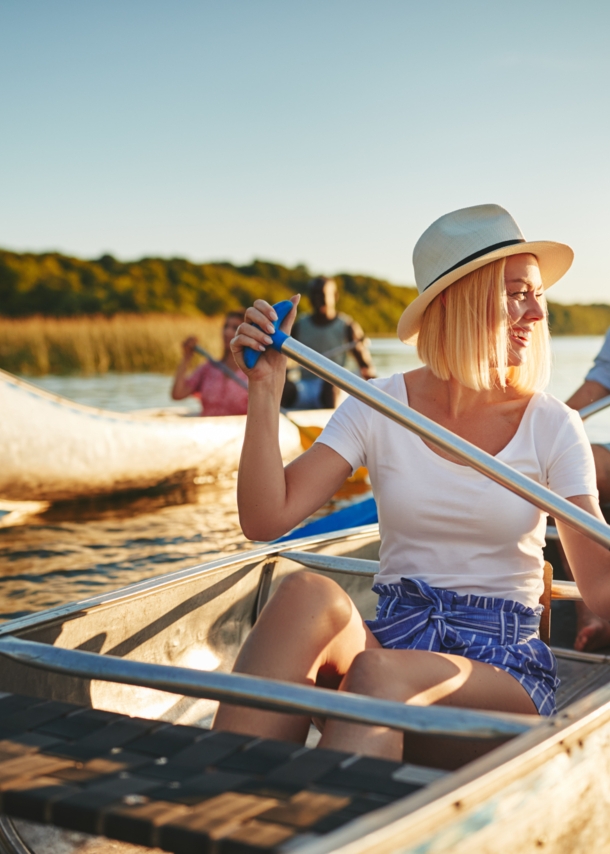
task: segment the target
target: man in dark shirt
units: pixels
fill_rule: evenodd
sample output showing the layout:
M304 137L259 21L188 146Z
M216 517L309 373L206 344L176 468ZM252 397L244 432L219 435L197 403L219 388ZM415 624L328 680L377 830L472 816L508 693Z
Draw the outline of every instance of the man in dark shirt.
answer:
M376 375L363 331L359 324L350 317L336 311L337 285L333 279L320 276L309 282L309 298L313 309L312 313L299 318L293 327L292 336L316 351L323 354L339 365L344 366L348 352L352 353L359 367L361 376L368 380ZM302 368L301 379L295 382L287 380L282 401L283 406L303 409L336 408L338 389Z

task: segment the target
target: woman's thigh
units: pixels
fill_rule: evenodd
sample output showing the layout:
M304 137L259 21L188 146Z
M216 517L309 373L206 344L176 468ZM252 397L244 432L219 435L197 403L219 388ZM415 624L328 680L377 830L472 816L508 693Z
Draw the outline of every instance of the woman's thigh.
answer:
M381 646L364 623L353 601L337 583L326 577L308 571L296 573L285 578L265 607L237 658L235 670L291 681L328 683L336 673L337 683L348 670L357 654L365 650Z
M341 690L419 706L439 705L528 714L536 714L536 708L522 685L507 672L491 665L459 656L421 650L380 649L365 650L356 656L341 685ZM457 751L451 743L439 745L436 739L422 738L420 734L403 738L402 733L380 726L367 726L328 720L324 729L321 746L337 750L354 751L397 761L404 755L409 762L446 768L455 768L491 747L487 744L466 745L466 752L459 743Z
M365 650L357 655L341 685L341 690L414 705L429 705L438 704L488 710L522 713L536 713L535 706L527 693L517 680L508 673L488 664L453 655L419 650L390 650L381 648ZM320 746L337 750L354 751L397 761L404 755L411 762L442 767L455 767L472 757L457 755L445 745L439 752L434 741L416 736L403 739L402 733L379 726L368 726L328 720Z
M368 649L380 648L379 644L363 621L350 597L332 580L310 572L299 572L284 579L275 594L266 605L238 655L234 671L295 683L337 687L359 653ZM221 704L214 724L215 728L303 742L309 729L310 718Z
M344 683L345 690L374 695L416 705L439 705L466 707L486 710L536 714L537 710L528 693L515 677L506 671L486 663L450 654L417 650L407 650L371 649L359 654L353 663Z

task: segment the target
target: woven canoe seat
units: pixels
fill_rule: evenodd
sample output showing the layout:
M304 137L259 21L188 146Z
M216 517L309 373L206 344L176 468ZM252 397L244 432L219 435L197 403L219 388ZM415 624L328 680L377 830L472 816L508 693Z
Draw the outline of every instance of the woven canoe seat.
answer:
M297 744L126 716L65 703L9 694L0 699L0 810L7 815L184 854L230 854L279 849L285 844L298 842L298 837L325 834L362 815L408 795L425 785L427 771L393 762L322 749L310 749Z

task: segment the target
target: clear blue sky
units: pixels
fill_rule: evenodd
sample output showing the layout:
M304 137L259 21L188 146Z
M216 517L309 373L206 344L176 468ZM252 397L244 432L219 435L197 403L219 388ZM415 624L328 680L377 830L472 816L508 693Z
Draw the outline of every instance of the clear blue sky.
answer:
M576 248L576 265L551 296L560 301L610 301L607 247L610 235L610 2L593 0L251 0L0 0L0 77L2 117L0 136L0 246L20 250L57 250L92 258L108 251L123 259L154 255L246 262L254 257L307 265L317 272L366 272L400 283L412 282L411 252L417 237L432 220L449 210L483 202L499 202L512 212L529 239L558 239Z

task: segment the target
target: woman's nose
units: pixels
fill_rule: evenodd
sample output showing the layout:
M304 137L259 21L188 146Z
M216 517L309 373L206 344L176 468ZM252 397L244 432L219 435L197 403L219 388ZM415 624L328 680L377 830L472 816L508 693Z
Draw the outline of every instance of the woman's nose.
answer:
M541 320L545 317L546 311L542 301L543 297L538 297L532 290L528 295L525 315L530 319L534 321Z

